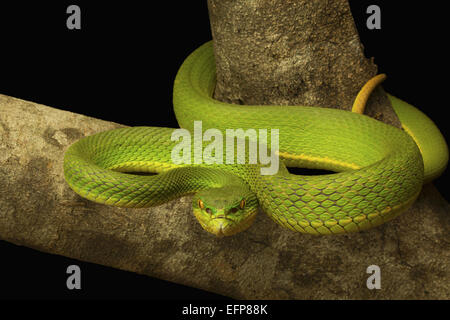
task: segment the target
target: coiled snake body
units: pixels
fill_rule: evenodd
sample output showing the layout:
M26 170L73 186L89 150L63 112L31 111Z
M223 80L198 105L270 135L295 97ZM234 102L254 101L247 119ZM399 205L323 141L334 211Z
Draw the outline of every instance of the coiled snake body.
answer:
M253 106L233 105L217 101L212 98L215 81L215 66L211 41L192 53L181 66L174 84L174 109L180 127L193 131L194 121L201 120L203 129L214 128L224 133L226 129L275 128L279 130L279 155L282 160L278 172L273 175L260 175L260 164L208 164L205 157L202 164L175 164L170 154L178 142L171 139L174 129L151 127L123 128L104 132L81 139L68 148L65 155L64 168L66 181L75 192L90 200L115 206L138 207L157 205L189 193L195 193L193 203L194 213L204 229L217 235L230 235L248 228L251 224L259 206L277 223L294 231L313 234L333 234L359 231L379 225L395 217L413 203L420 191L423 183L440 175L445 169L448 159L448 150L444 139L431 120L418 110L393 96L388 96L405 130L398 129L357 113L325 108L298 106ZM286 166L326 169L337 173L317 176L294 175L288 172ZM149 172L157 175L131 175L130 172Z

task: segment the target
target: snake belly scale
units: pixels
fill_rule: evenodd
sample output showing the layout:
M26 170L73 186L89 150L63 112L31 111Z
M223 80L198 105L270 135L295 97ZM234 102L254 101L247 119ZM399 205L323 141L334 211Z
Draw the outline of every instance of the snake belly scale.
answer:
M204 229L217 235L231 235L250 227L259 206L277 223L294 231L313 234L333 234L353 232L371 228L390 220L410 206L419 194L423 183L440 175L445 169L448 159L448 150L444 139L431 120L415 108L394 97L389 96L405 130L400 130L363 115L334 109L302 106L255 106L233 105L214 100L212 96L215 84L215 67L212 42L208 42L192 53L182 65L175 80L173 103L179 126L192 132L194 121L202 120L203 129L215 128L223 132L227 129L269 128L279 130L279 144L280 168L275 175L260 175L260 165L218 164L174 164L171 159L171 152L177 143L171 140L173 128L140 127L116 129L84 138L73 144L66 152L64 162L65 178L72 189L82 196L96 202L125 207L139 207L157 205L186 194L195 193L193 204L194 213ZM317 176L291 175L285 167L294 167L326 169L337 173ZM129 172L149 172L157 175L130 175Z

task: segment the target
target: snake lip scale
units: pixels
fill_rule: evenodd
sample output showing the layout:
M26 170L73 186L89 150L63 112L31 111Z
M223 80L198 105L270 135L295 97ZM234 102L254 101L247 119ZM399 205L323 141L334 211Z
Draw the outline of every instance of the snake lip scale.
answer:
M351 112L326 108L303 106L256 106L232 105L212 99L216 77L212 42L208 42L197 49L184 61L178 72L174 83L173 98L174 111L180 127L193 132L194 121L202 121L203 129L215 128L224 133L226 129L279 128L279 171L273 175L260 175L260 164L175 164L171 158L171 152L177 143L170 139L175 128L145 127L122 128L103 132L80 139L68 148L64 157L64 172L67 183L79 195L95 202L122 207L142 207L158 205L188 194L194 194L192 204L194 215L205 230L218 236L230 236L251 227L259 207L276 223L293 231L318 235L328 235L361 231L375 227L394 218L411 206L419 194L423 184L436 178L445 170L448 160L448 147L440 131L428 117L416 108L393 96L388 97L403 126L403 130L392 127L362 114L365 104L373 89L383 81L384 75L375 76L360 91ZM290 174L286 167L297 167L329 170L337 173L317 176L305 176ZM137 172L157 173L153 175L132 175Z

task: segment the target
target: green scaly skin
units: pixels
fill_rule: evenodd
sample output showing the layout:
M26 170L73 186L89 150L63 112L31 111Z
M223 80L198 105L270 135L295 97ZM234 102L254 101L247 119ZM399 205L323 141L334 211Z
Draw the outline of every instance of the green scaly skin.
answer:
M211 41L199 48L188 57L179 70L174 85L174 109L180 127L193 131L193 120L202 120L203 130L215 128L220 129L255 128L279 129L279 141L281 160L278 173L274 175L261 175L259 165L197 164L193 165L173 164L170 151L180 142L171 140L172 128L139 127L111 130L81 139L70 147L65 154L64 167L66 181L75 192L90 200L115 206L138 207L157 205L187 194L196 193L193 202L194 213L205 230L220 236L243 231L251 225L259 205L276 223L295 231L313 234L333 234L353 232L371 228L390 220L410 206L419 194L423 183L440 175L445 169L448 159L448 149L444 139L431 120L415 108L394 97L389 97L407 133L363 115L333 109L299 106L247 106L227 104L211 99L215 83L215 66ZM286 166L327 169L338 173L318 176L302 176L288 173ZM159 174L149 176L128 174L122 172L150 172Z

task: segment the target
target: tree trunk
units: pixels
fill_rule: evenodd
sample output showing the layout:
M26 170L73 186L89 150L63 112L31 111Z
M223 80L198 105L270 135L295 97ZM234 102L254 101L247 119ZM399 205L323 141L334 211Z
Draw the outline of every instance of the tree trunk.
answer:
M217 72L216 99L237 104L258 105L303 105L335 108L350 110L357 93L368 80L377 74L377 68L372 59L366 59L347 0L330 1L326 0L270 0L254 1L208 0L208 5L215 52ZM379 87L373 93L367 104L366 114L400 128L400 124L383 89Z

